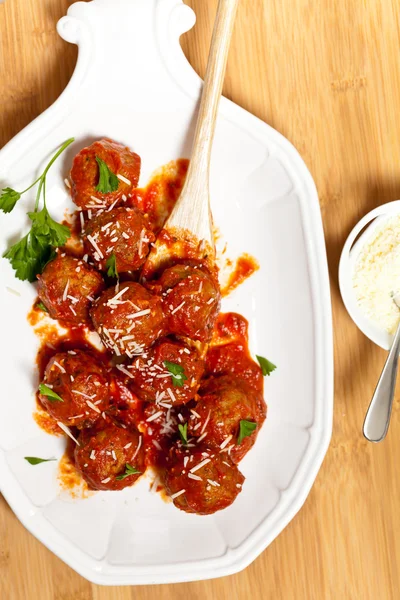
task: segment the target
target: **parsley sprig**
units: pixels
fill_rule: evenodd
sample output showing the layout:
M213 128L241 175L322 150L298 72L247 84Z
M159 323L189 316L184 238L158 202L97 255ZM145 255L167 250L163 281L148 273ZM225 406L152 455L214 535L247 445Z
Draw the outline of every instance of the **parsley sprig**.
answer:
M47 397L49 401L54 402L63 402L63 399L55 392L50 388L44 384L42 382L39 386L39 393L42 395Z
M22 192L18 192L8 187L4 188L1 193L0 200L0 208L4 213L8 213L12 211L18 201L21 197L21 195L30 189L38 180L31 185L31 186Z
M73 142L75 138L69 138L59 149L48 164L40 177L23 192L18 192L10 188L3 189L0 198L0 210L6 213L11 212L22 195L38 183L34 212L27 212L32 223L30 232L3 254L3 257L8 259L16 273L16 277L22 280L35 281L37 274L41 273L46 265L54 256L54 248L64 246L70 235L69 228L54 221L47 210L46 201L46 179L48 171L63 151ZM43 193L43 208L39 211L40 198Z
M237 445L240 445L244 438L249 437L257 427L257 423L246 420L241 420L240 422L238 439L237 440Z
M139 474L141 474L142 473L135 468L136 467L129 465L131 464L126 463L125 467L125 471L124 473L117 476L116 477L117 480L122 480L129 476Z
M169 372L171 373L172 377L172 382L174 387L183 387L184 383L187 379L187 377L184 372L184 368L180 365L166 360L164 361L164 365Z
M34 466L42 463L47 462L55 461L58 459L54 458L44 459L37 457L24 457L26 461L30 464Z
M111 171L106 163L100 158L96 155L96 160L99 167L99 181L96 187L96 191L104 194L112 192L117 191L119 186L119 181L117 176Z
M107 274L110 277L119 279L119 274L117 269L116 258L115 254L113 253L112 253L106 262Z
M187 445L188 443L187 432L188 424L186 423L184 424L178 424L178 429L180 437L181 440L184 445Z
M276 365L275 365L270 361L264 357L257 355L256 356L262 371L263 376L270 376L271 373L277 369Z

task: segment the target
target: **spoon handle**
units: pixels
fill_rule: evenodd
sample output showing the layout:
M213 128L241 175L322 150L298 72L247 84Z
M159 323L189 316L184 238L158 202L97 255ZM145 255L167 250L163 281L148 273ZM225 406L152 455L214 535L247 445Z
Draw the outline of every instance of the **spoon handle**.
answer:
M209 176L211 152L214 135L219 102L222 89L230 43L233 30L236 12L239 0L219 0L210 49L192 148L192 153L185 183L180 196L168 220L164 227L171 230L175 229L188 230L196 239L207 241L211 248L214 246L212 220L209 195Z
M196 128L194 136L191 164L195 173L201 172L203 182L209 168L212 144L214 135L218 107L225 75L227 59L234 25L236 12L239 0L219 0L211 42L210 49ZM188 179L191 170L189 169Z
M366 415L363 428L363 434L370 442L381 442L385 437L388 429L390 418L394 394L397 375L400 345L400 323L399 323L391 348L379 380Z

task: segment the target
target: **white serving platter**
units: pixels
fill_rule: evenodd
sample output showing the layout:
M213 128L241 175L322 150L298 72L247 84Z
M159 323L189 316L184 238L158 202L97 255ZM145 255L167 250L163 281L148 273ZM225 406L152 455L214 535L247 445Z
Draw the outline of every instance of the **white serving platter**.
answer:
M269 407L268 418L253 449L240 465L247 481L236 502L229 509L208 517L184 514L149 491L148 479L120 493L99 492L84 500L74 499L58 491L56 462L30 467L23 456L62 456L65 442L40 431L32 416L37 375L33 367L38 341L25 318L36 295L34 286L16 280L8 261L0 259L0 326L2 334L0 397L2 418L0 422L0 490L24 526L71 567L91 581L109 585L164 583L212 578L235 573L250 564L284 528L303 505L326 453L331 435L333 403L333 363L330 294L324 239L316 187L298 152L279 133L228 100L222 98L212 160L211 185L212 208L217 226L222 232L232 257L246 251L257 258L262 268L224 301L223 309L243 313L250 322L251 350L270 358L279 368L265 383L265 396ZM141 184L145 184L153 170L175 158L189 157L201 82L182 53L178 38L196 22L193 11L179 0L96 0L73 4L57 28L64 39L79 46L78 63L70 83L57 102L7 144L0 152L0 185L24 190L58 145L73 135L77 140L53 168L48 179L48 208L58 218L70 204L63 181L75 153L96 138L107 136L126 143L142 156ZM33 195L26 194L11 215L0 215L0 252L27 227L26 211L32 206Z

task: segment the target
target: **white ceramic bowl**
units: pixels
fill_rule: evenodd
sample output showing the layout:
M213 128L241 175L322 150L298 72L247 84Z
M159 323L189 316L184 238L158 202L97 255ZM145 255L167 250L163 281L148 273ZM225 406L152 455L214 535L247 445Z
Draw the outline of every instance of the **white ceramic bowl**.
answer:
M16 280L8 262L0 259L0 329L8 347L1 360L0 490L22 523L56 554L85 577L97 583L119 585L187 581L228 575L244 568L277 536L301 507L313 483L327 449L331 434L333 402L333 361L329 284L322 224L315 185L299 154L281 134L223 97L220 108L212 159L210 188L214 218L225 239L230 257L246 251L258 258L261 269L224 301L223 310L242 312L250 322L251 351L269 357L279 368L264 384L269 415L255 446L240 465L247 480L236 502L226 510L208 517L185 514L149 491L148 479L122 492L100 492L85 500L75 500L59 492L55 461L31 468L22 457L29 455L62 457L65 442L41 431L32 417L37 376L34 369L37 340L25 318L35 296L34 286ZM179 0L98 0L73 4L57 28L63 38L79 45L79 59L71 82L56 103L10 142L0 153L0 183L24 189L59 143L75 134L76 142L50 170L47 189L49 209L58 219L71 204L63 182L74 154L94 139L105 135L127 144L142 156L141 183L145 183L153 170L175 158L189 156L201 82L182 53L178 37L194 25L194 13ZM0 254L26 225L26 213L34 197L28 193L10 215L0 215ZM10 294L6 286L20 292L20 297Z
M354 270L359 256L362 249L369 240L374 234L377 228L381 226L386 219L400 214L400 200L396 200L382 205L369 212L358 222L349 235L344 245L341 255L339 266L339 285L343 301L350 316L362 332L372 341L384 349L389 349L392 342L393 336L379 327L365 316L358 304L354 290L353 283Z

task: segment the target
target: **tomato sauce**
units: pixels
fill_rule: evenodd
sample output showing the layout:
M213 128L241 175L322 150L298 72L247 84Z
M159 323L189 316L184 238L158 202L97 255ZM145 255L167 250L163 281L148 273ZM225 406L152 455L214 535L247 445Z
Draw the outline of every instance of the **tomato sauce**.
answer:
M94 492L90 490L85 480L81 476L75 465L74 454L75 444L69 437L67 440L67 447L65 452L59 463L58 475L57 479L61 490L66 492L74 498L78 498L82 499L90 497Z
M156 233L161 229L164 223L171 212L181 192L185 181L189 163L188 159L178 159L165 165L155 172L148 184L142 188L137 188L133 190L128 203L136 207L144 213L148 215L149 219L153 226Z
M221 293L224 298L228 295L259 269L259 265L254 257L246 253L244 253L236 259L233 265L231 260L226 260L225 266L229 268L230 272L227 280L221 288Z
M64 434L57 424L56 420L46 411L43 408L38 398L38 396L36 393L37 407L33 415L34 419L40 428L44 430L47 434L59 436L64 435Z
M47 313L39 308L39 300L38 297L27 316L28 323L33 327L37 336L47 344L52 344L52 339L57 340L59 335L59 328L56 322L48 320Z

